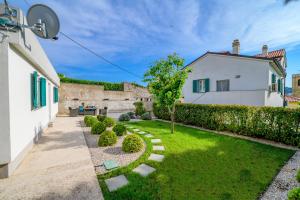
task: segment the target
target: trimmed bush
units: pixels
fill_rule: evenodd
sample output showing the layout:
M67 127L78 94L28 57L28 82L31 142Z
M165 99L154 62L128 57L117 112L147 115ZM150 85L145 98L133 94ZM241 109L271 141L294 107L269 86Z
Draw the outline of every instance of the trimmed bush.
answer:
M289 191L288 194L288 200L300 200L300 187L296 188L295 188Z
M119 121L130 121L130 116L127 114L121 114L119 118Z
M300 183L300 170L298 170L296 178L299 183Z
M92 116L85 116L84 121L87 127L91 127L99 121L94 117Z
M186 104L176 104L175 121L182 123L219 131L230 131L238 134L271 140L291 145L300 146L300 135L299 131L300 109L292 109L280 107L255 107L249 106L227 105L208 105ZM161 119L170 120L170 117L166 108L154 105L153 109L155 116Z
M127 115L129 115L130 119L135 119L136 117L134 112L128 112Z
M96 123L92 126L91 133L94 134L100 134L106 130L106 127L104 123L102 122L98 122Z
M106 117L103 121L103 122L106 126L107 127L111 127L115 125L115 120L109 117Z
M97 117L98 121L103 122L106 117L107 116L102 115L98 115Z
M126 136L122 144L122 150L125 152L131 153L140 151L141 150L143 146L143 142L141 138L139 136L135 135L129 135L127 136Z
M141 119L146 120L151 120L152 118L151 113L149 112L144 113L141 117Z
M135 114L139 116L140 116L146 112L146 110L145 110L143 102L136 102L134 103L135 109Z
M116 143L117 142L117 138L116 134L112 131L107 131L109 130L105 131L100 135L98 142L98 146L102 147L106 146L110 146Z
M115 132L117 136L121 136L125 135L127 131L125 126L121 124L116 124L118 125L114 126L113 131Z

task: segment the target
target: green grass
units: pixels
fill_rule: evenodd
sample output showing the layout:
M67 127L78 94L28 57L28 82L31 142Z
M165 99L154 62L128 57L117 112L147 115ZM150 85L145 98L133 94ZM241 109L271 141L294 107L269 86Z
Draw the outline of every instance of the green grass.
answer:
M163 144L166 148L166 152L159 152L165 155L164 162L158 163L146 160L152 150L152 146L147 138L145 138L148 145L146 152L140 159L128 166L98 177L103 192L106 200L129 199L139 200L157 199L184 199L207 200L214 199L229 200L234 199L241 200L256 199L267 187L283 165L295 152L291 150L287 150L253 142L220 135L209 132L177 125L175 133L171 134L169 128L169 124L165 122L153 121L144 121L140 122L130 123L134 127L151 133L157 138L162 139ZM104 183L104 179L124 173L130 183L126 186L114 192L110 193ZM154 167L158 170L149 176L144 178L130 171L142 162Z

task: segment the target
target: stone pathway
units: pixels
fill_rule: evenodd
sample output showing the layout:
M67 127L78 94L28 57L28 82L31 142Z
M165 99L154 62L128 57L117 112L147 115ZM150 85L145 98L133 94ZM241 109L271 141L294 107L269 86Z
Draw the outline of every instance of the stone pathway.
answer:
M12 176L8 178L0 180L0 200L30 200L35 199L50 200L77 200L81 199L90 200L99 200L104 199L102 195L89 152L80 124L81 117L57 117L53 124L53 127L48 128L39 141L27 155L21 164Z
M120 175L116 177L115 177L105 180L105 182L110 192L117 190L122 187L126 186L129 183L127 179L124 175Z
M300 168L300 151L297 151L295 154L287 163L281 170L277 176L275 178L272 183L267 190L262 196L259 200L286 200L288 191L296 187L300 187L300 183L297 182L296 177L297 172Z
M125 176L123 175L119 175L119 176L104 180L110 192L117 190L122 187L126 186L129 182ZM150 166L143 163L131 171L141 175L143 177L145 177L156 171L156 169ZM164 158L164 155L157 154L153 153L152 152L148 159L149 160L158 162L162 162ZM151 133L146 134L146 132L135 129L132 127L127 126L129 125L124 125L128 128L141 135L147 134L144 136L147 138L152 138L154 137ZM153 146L153 150L156 151L163 151L165 150L164 146L160 145L161 146L156 145L158 146ZM161 139L151 139L151 143L154 144L162 143Z
M144 177L145 177L154 172L155 170L156 172L156 169L152 167L145 164L142 164L140 165L134 169L133 168L133 172L135 172L139 174Z

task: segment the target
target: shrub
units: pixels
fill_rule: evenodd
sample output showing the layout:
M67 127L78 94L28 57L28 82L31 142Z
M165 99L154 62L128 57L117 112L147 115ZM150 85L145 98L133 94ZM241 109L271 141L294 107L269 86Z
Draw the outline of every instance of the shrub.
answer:
M288 200L300 200L300 187L296 188L295 188L289 191L288 194Z
M97 117L98 121L103 122L106 117L107 116L102 115L98 115Z
M94 117L92 116L86 116L84 119L84 121L87 127L91 127L96 123L99 121Z
M94 134L100 134L106 130L106 127L104 123L102 122L98 122L96 123L92 126L91 133Z
M118 125L114 126L113 131L115 132L117 136L121 136L126 134L127 131L125 126L121 124L116 124Z
M144 120L151 120L152 118L152 117L150 112L147 112L145 113L140 117Z
M129 115L130 119L135 119L136 117L134 112L128 112L127 114Z
M106 126L107 127L111 127L115 125L115 120L109 117L106 117L103 122Z
M105 146L110 146L116 143L117 142L117 138L116 134L112 131L107 131L109 130L105 131L100 135L98 142L98 146L102 147Z
M135 114L139 116L140 116L146 112L144 106L143 102L136 102L134 103L135 109Z
M266 139L291 145L300 146L300 135L298 131L300 116L300 109L292 109L280 107L255 107L249 106L227 105L214 105L180 104L176 104L175 121L186 124L205 128L213 130L226 131L230 131L238 134ZM165 107L158 106L155 104L153 108L154 113L158 118L167 120L171 119Z
M135 135L130 135L126 136L122 144L122 150L125 152L131 152L131 153L140 151L141 150L143 146L143 142L141 138L139 136Z
M127 114L121 114L119 118L119 121L130 121L130 116Z
M298 170L296 178L299 183L300 183L300 170Z

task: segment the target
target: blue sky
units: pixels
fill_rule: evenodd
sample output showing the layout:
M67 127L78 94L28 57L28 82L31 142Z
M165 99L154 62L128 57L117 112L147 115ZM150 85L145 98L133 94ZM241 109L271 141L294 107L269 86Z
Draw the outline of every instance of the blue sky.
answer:
M53 8L57 13L60 19L62 31L113 62L142 77L147 68L157 59L165 57L169 54L176 52L185 59L186 64L207 51L231 50L231 44L234 39L239 39L241 44L241 53L249 55L260 53L263 44L267 44L270 50L285 48L287 52L288 64L287 86L291 86L291 74L300 72L300 1L290 3L284 7L283 0L198 0L183 0L179 1L173 0L133 0L127 1L119 0L28 0L29 4L43 3ZM109 81L116 82L129 81L141 83L141 79L126 73L108 64L77 46L61 35L58 41L40 40L57 71L71 77L83 79ZM26 11L28 7L23 0L8 0L11 4L22 8Z

